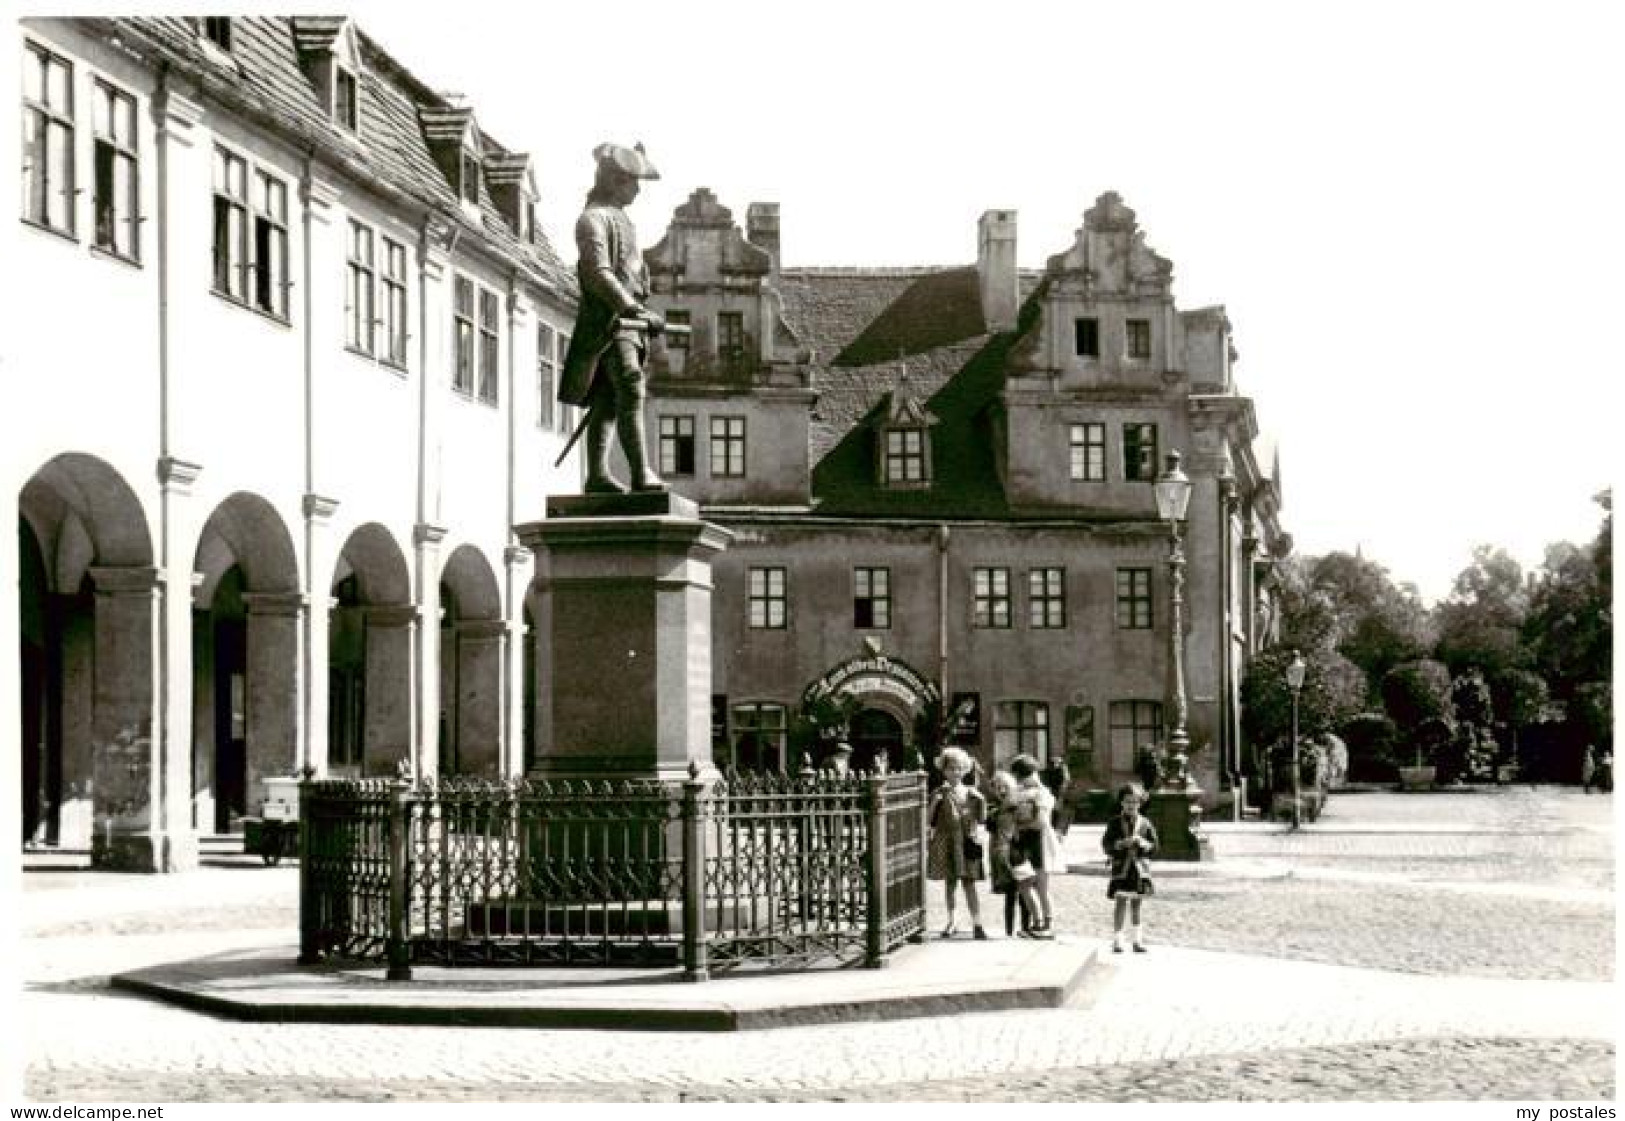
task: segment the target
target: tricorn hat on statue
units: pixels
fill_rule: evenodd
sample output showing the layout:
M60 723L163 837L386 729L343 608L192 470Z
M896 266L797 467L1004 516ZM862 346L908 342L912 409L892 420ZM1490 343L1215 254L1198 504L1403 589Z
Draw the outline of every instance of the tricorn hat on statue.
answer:
M601 168L608 165L633 178L640 179L656 180L660 178L659 173L645 155L643 146L640 142L629 148L611 143L602 143L593 150L594 159Z

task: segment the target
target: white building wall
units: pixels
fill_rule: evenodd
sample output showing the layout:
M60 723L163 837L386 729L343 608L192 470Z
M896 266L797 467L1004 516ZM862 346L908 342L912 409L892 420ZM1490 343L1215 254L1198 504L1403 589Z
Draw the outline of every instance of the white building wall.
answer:
M565 436L537 423L536 324L546 321L563 337L572 329L572 296L545 290L483 250L468 229L449 239L423 206L407 206L339 173L172 79L173 91L161 91L154 72L84 33L72 20L22 20L11 50L32 38L72 62L75 91L74 159L79 190L74 238L19 222L20 198L3 220L15 326L4 342L4 367L20 405L7 434L6 481L15 496L52 457L75 451L106 462L136 493L164 584L155 721L155 784L169 784L154 815L154 831L180 836L190 831L192 693L191 578L203 525L224 500L241 491L269 502L294 548L302 606L298 664L301 726L286 765L326 765L327 612L340 551L357 526L380 523L402 552L418 617L412 655L413 757L424 767L435 759L438 584L445 561L462 544L478 549L499 592L502 710L500 756L509 772L522 760L518 637L533 566L510 527L542 516L547 495L579 490L577 460L553 467ZM287 323L212 292L212 166L217 143L276 175L287 187L290 292ZM141 228L138 265L100 253L93 245L91 82L100 74L137 98ZM352 215L408 248L408 362L401 370L345 349L345 313L349 221ZM493 407L451 389L453 277L460 273L496 295L499 307L500 401ZM11 651L17 650L17 581L7 578L0 615ZM17 658L7 654L0 690L18 693ZM4 725L8 759L20 757L18 718ZM167 495L160 483L160 459L174 459Z

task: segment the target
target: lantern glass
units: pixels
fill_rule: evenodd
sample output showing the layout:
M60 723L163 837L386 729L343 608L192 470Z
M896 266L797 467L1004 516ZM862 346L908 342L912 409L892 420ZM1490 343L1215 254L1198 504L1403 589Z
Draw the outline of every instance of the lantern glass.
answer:
M1307 666L1301 655L1295 652L1292 660L1287 667L1285 672L1288 685L1292 692L1296 693L1301 689L1305 679Z
M1180 467L1181 453L1171 450L1166 457L1166 468L1153 485L1159 518L1165 521L1179 521L1185 518L1191 490L1191 483Z

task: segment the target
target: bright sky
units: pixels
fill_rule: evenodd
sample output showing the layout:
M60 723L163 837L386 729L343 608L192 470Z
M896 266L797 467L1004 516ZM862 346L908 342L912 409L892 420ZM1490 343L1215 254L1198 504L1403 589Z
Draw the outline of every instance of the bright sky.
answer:
M786 265L954 265L974 261L976 217L990 207L1019 211L1019 263L1036 268L1067 246L1097 194L1115 188L1137 212L1150 246L1172 260L1179 306L1226 305L1236 330L1238 383L1281 448L1286 522L1304 553L1359 548L1431 600L1445 593L1477 543L1503 544L1530 567L1553 540L1591 540L1601 517L1590 497L1613 482L1621 363L1615 346L1625 244L1624 6L1614 3L1261 3L1004 0L971 4L833 0L796 4L695 0L516 6L473 0L431 7L364 0L350 10L376 39L431 87L465 94L486 131L536 160L545 232L573 260L568 234L591 176L590 149L601 140L642 141L661 172L632 212L648 245L693 188L708 185L741 222L750 201L780 202Z

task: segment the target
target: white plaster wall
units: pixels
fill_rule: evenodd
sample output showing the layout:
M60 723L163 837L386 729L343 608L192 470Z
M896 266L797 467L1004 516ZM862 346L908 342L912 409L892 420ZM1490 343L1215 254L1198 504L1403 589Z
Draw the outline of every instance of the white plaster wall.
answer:
M236 491L252 492L270 503L292 542L310 615L300 668L302 748L326 761L326 601L339 551L357 525L380 522L394 539L428 616L443 561L458 544L474 544L489 565L502 593L503 615L517 625L532 567L522 554L505 558L513 521L540 518L548 494L578 491L578 461L551 466L565 436L536 425L535 325L540 316L562 335L572 330L573 310L560 298L520 281L514 330L508 330L510 270L475 254L470 235L423 278L422 208L408 208L347 180L204 99L187 93L163 150L169 192L161 199L157 81L142 65L85 36L68 20L19 22L14 51L30 36L74 63L77 236L72 239L19 222L14 202L6 251L15 328L5 340L5 367L17 401L4 458L12 495L47 461L67 451L92 455L108 463L137 494L157 559L168 524L169 574L183 581L196 561L200 529L219 504ZM289 321L285 323L212 293L212 164L216 141L279 176L288 190ZM136 97L142 223L138 266L93 251L91 81L100 74ZM354 214L408 249L408 363L400 371L344 348L348 218ZM502 399L494 409L451 391L452 277L460 271L499 295ZM193 672L188 653L160 685L157 709L171 713L169 751L189 776ZM161 501L158 471L164 453L202 468L189 490ZM167 244L169 411L164 412L160 240ZM190 651L189 593L163 619L174 631L170 649ZM17 581L6 579L0 620L15 649ZM311 494L338 502L332 518L310 529L304 505ZM439 549L415 549L414 529L424 522L448 531ZM11 758L17 758L19 722L11 717L0 731ZM505 735L518 731L518 701L505 700ZM418 674L413 685L432 701L433 685ZM417 731L433 752L434 727L420 724ZM11 659L7 697L18 694Z

